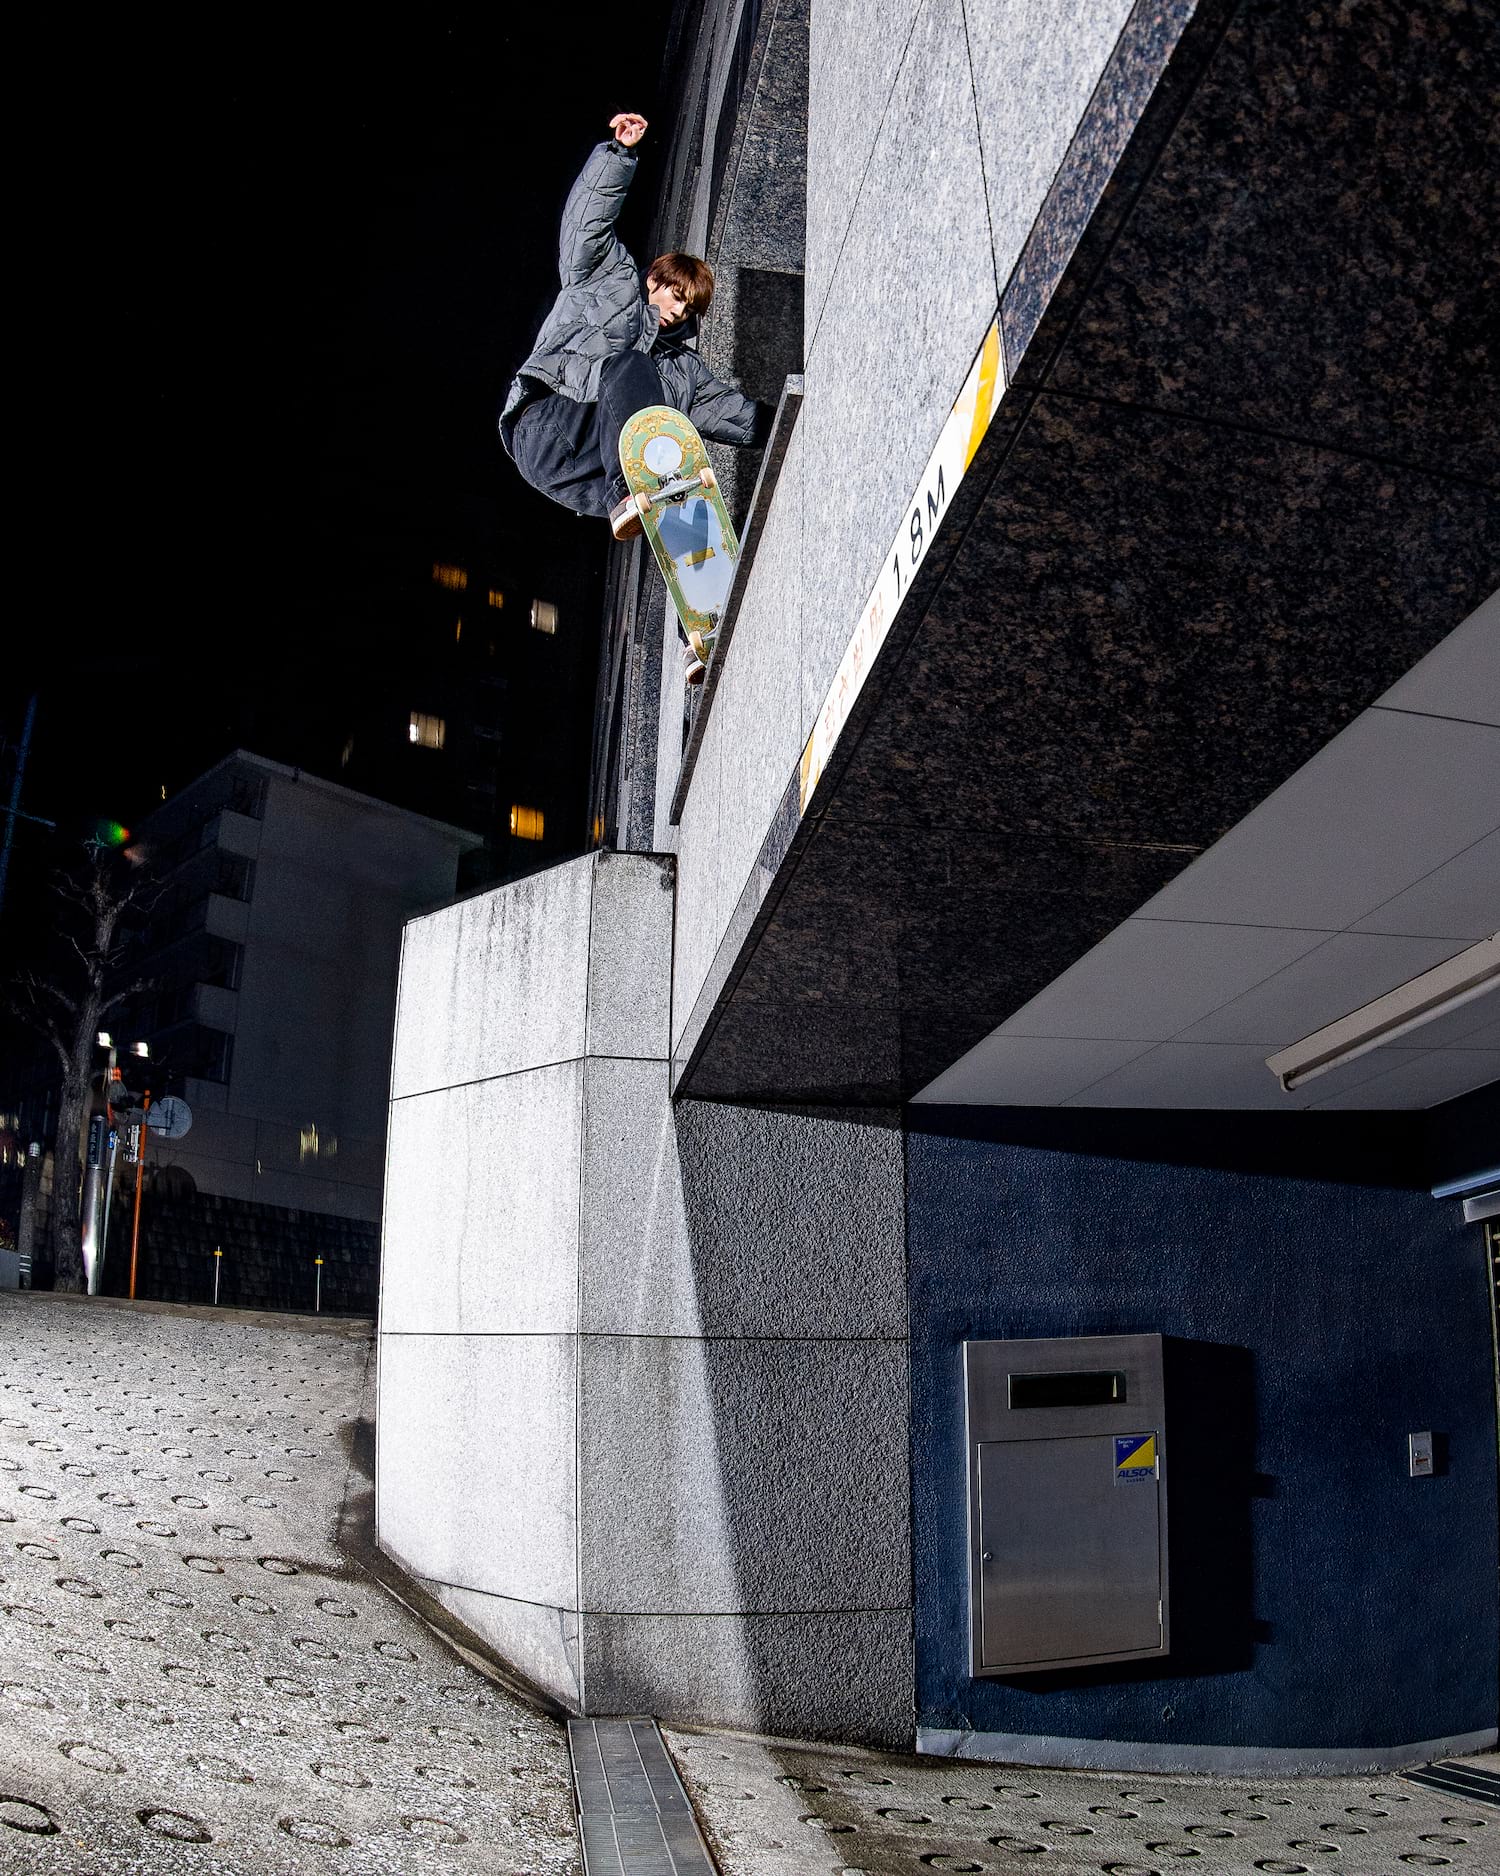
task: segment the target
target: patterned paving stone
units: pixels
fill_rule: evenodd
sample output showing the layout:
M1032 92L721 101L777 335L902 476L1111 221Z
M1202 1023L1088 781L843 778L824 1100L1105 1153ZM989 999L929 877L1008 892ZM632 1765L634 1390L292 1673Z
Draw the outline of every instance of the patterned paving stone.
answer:
M42 1876L454 1876L476 1870L518 1876L578 1876L580 1866L564 1728L466 1662L364 1572L338 1536L346 1499L369 1490L359 1464L358 1424L374 1409L369 1333L287 1321L130 1310L25 1293L0 1297L0 1872Z
M1392 1780L1227 1781L1198 1778L1049 1772L667 1729L664 1734L725 1876L928 1876L932 1871L1002 1876L1268 1876L1410 1876L1429 1869L1495 1876L1500 1869L1500 1814Z

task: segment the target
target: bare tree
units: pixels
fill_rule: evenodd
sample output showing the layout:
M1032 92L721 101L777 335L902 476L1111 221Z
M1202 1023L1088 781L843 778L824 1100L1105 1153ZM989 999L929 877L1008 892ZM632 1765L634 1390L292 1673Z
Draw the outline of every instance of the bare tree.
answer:
M97 1057L97 1035L113 1011L146 986L144 980L120 982L126 947L125 914L154 895L149 882L127 858L90 844L84 863L54 883L63 914L60 935L65 960L53 972L24 974L11 1001L13 1012L50 1042L62 1070L55 1140L50 1236L58 1290L84 1290L80 1208L80 1143L89 1104L90 1083Z

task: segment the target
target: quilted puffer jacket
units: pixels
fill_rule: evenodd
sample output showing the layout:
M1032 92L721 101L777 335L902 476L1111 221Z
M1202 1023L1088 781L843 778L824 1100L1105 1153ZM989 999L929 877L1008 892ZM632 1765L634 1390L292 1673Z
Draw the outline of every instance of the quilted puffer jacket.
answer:
M498 427L509 451L515 423L527 402L551 390L582 402L597 401L602 366L608 358L631 348L650 353L661 377L666 401L689 416L706 439L748 445L757 435L757 405L734 388L717 379L692 347L697 323L691 320L662 333L658 313L646 300L641 272L615 232L615 224L637 165L636 155L612 139L594 148L569 195L562 216L559 250L561 289L528 357L509 388Z

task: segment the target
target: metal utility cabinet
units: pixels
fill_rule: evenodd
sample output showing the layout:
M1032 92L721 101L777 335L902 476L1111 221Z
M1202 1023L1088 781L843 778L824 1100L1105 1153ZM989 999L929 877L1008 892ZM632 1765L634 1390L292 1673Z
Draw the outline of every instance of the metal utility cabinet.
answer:
M975 1676L1009 1675L1167 1654L1169 1638L1163 1344L1160 1334L1036 1340L971 1341L964 1344L968 1457L972 1671Z

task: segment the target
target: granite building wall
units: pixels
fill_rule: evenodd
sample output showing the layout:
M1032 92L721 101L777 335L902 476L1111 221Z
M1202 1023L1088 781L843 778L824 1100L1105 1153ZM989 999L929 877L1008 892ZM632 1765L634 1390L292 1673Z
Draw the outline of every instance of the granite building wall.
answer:
M558 1699L589 1712L640 1711L760 1729L909 1740L912 1723L902 1136L894 1116L735 1109L668 1099L667 1005L673 920L673 862L663 856L599 854L411 922L405 938L393 1074L380 1323L377 1519L379 1541L479 1635Z
M779 250L773 264L802 275L804 404L772 500L679 827L669 820L681 745L680 672L675 655L662 657L661 744L655 753L656 845L678 852L682 915L674 985L674 1040L680 1039L878 569L879 561L994 315L998 298L1133 9L1130 0L1081 0L1060 31L1057 10L1036 0L922 0L918 6L884 0L871 7L786 7L744 117L765 143L805 108L805 224L781 204L797 165L752 152L733 179L757 230L791 226L802 251ZM1118 134L1127 135L1192 8L1185 1L1158 7L1113 111ZM696 192L669 193L663 240L711 234L712 164L702 162ZM755 345L735 336L747 310L730 301L710 321L704 344L731 365ZM704 148L713 127L696 118L677 126L676 142ZM717 216L731 234L737 225L733 200Z

